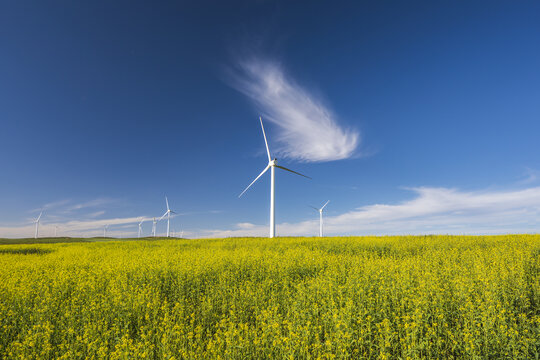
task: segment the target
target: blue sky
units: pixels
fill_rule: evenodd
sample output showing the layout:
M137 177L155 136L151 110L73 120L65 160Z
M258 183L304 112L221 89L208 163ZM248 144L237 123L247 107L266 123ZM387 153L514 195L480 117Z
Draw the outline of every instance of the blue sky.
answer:
M276 174L277 235L317 235L319 215L307 206L331 201L325 214L328 235L537 232L540 225L540 164L538 138L540 131L540 4L536 2L306 2L137 2L8 1L0 3L0 237L33 236L32 219L44 208L41 235L51 235L56 224L61 235L97 236L108 223L111 236L135 236L139 219L163 215L166 195L178 216L172 219L172 228L189 237L267 235L270 176L264 177L239 200L237 196L267 164L258 116L264 116L271 149L283 165L313 177L309 180L281 171ZM143 223L144 234L150 233L151 222ZM158 233L165 232L165 222L159 223Z

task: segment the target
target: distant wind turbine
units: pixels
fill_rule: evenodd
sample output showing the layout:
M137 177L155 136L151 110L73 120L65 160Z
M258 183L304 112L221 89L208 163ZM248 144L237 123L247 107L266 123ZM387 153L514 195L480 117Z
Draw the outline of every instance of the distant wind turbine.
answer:
M42 210L36 220L34 220L35 226L35 238L38 238L38 233L39 229L40 219L42 215L43 211Z
M55 225L54 237L58 237L57 236L58 225Z
M239 196L240 198L265 172L269 169L271 169L271 178L270 201L270 222L269 237L272 238L275 236L275 169L276 167L293 173L307 178L312 179L309 177L304 175L297 172L281 166L277 165L277 158L272 159L269 149L262 120L260 116L260 121L263 135L266 147L268 158L268 164L265 168L253 181Z
M103 236L104 237L106 237L106 232L108 228L109 225L104 225Z
M154 216L153 220L152 231L152 236L155 237L156 235L156 228L157 224L157 220Z
M166 196L166 202L167 210L162 216L159 220L162 220L166 215L167 217L167 237L170 237L170 230L169 232L170 226L170 215L171 213L175 214L177 213L171 210L170 211L168 200Z
M139 222L138 227L138 238L142 237L141 236L142 229L142 225L144 221L144 219L143 219Z
M329 199L323 206L319 209L315 207L311 206L310 207L319 212L320 216L320 224L319 233L319 237L323 237L323 211L324 209L330 201Z

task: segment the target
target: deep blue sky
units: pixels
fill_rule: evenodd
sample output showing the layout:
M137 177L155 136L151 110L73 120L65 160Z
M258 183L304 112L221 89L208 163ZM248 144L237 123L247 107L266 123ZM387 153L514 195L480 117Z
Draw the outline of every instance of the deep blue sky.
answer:
M44 224L162 215L166 194L174 210L187 214L173 219L174 227L200 236L206 229L234 230L237 223L267 225L269 181L267 175L239 200L237 196L266 165L258 118L261 111L253 100L230 84L229 70L248 57L279 65L286 77L331 109L339 126L360 133L360 144L348 159L317 162L283 159L280 163L314 177L311 181L282 172L277 174L277 222L299 223L317 216L306 204L318 205L331 198L327 216L335 218L361 207L377 204L396 205L419 196L408 188L445 188L468 194L536 189L540 164L538 140L540 125L540 3L531 1L509 2L286 2L171 2L167 4L135 1L4 1L0 3L0 236L15 236L13 228L20 227L20 236L27 235L35 210L51 203L43 219ZM269 121L266 128L272 148L280 141L278 127ZM512 231L530 230L540 223L533 220L538 208L531 204L529 227L512 226ZM361 226L345 233L386 233L384 223L363 232ZM484 231L485 225L457 227L458 232ZM430 228L420 226L403 232L430 232ZM124 232L136 232L136 225L125 224ZM450 232L443 224L434 230ZM388 227L388 233L401 231Z

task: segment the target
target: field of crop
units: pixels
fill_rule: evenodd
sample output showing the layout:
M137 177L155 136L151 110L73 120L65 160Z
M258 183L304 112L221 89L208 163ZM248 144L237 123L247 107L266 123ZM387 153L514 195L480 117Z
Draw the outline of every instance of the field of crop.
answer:
M454 236L248 239L114 241L13 245L0 245L0 354L1 358L54 359L102 358L119 359L307 359L356 358L391 359L538 359L540 350L540 235L510 235L486 237Z

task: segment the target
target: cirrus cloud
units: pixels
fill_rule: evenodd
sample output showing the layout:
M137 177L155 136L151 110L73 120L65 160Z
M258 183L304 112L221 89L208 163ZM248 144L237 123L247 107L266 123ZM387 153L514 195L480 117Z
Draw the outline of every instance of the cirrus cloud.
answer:
M239 62L236 71L231 71L228 82L236 89L251 99L265 119L269 120L279 128L278 146L276 150L281 156L307 162L320 162L337 160L349 158L353 155L360 141L359 131L341 127L338 123L336 115L315 96L305 88L300 86L285 73L279 64L255 58L251 60Z

